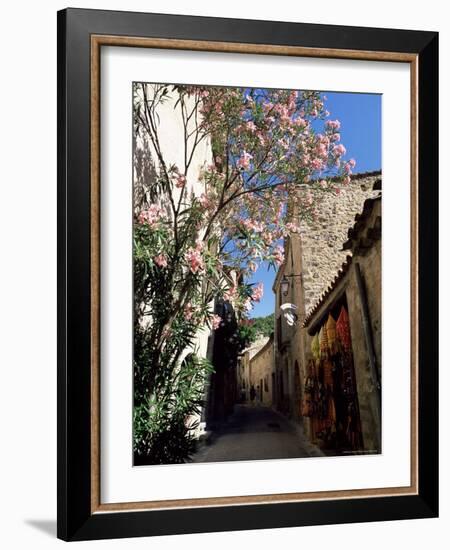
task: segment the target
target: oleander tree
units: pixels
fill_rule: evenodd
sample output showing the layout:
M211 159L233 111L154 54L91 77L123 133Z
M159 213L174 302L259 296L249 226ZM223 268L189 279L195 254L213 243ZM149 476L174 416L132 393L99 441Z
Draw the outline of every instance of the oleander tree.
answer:
M200 410L205 380L213 368L195 349L196 336L205 326L214 331L225 322L215 313L214 304L221 300L231 302L237 315L244 319L254 303L262 298L263 284L252 285L245 283L263 261L277 268L284 261L283 238L299 230L299 220L312 220L316 215L315 188L333 194L348 183L355 160L343 160L347 150L340 142L340 122L331 119L325 108L326 97L317 92L192 86L174 86L136 83L134 89L134 131L151 150L155 165L155 177L145 183L135 204L134 233L135 338L134 363L134 450L136 459L152 463L184 462L193 450L192 432L196 425L188 421ZM182 165L170 164L160 143L163 123L160 107L169 100L182 123L184 149ZM199 168L194 163L196 151L206 143L212 148L212 162ZM195 186L187 184L196 176Z

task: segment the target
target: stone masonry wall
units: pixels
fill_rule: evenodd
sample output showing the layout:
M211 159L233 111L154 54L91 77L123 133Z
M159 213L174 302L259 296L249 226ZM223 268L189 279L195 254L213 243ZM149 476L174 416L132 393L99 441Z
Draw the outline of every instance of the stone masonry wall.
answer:
M319 191L313 193L320 193L317 221L313 222L301 222L302 246L302 261L303 283L305 295L305 309L306 315L333 280L349 252L342 250L342 245L347 239L347 234L349 227L353 226L355 215L361 212L365 200L376 195L379 191L373 191L373 186L375 182L381 179L381 172L376 173L354 174L349 185L338 194L332 193L325 194Z

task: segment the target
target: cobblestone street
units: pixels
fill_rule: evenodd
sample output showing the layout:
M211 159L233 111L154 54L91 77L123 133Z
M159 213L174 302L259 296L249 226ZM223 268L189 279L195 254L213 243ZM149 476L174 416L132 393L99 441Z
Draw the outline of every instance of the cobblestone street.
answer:
M217 462L235 460L275 459L323 456L322 452L315 446L308 442L300 427L296 427L288 420L278 413L267 407L246 405L237 405L232 416L218 431L213 433L210 439L210 443L206 443L193 457L193 462Z

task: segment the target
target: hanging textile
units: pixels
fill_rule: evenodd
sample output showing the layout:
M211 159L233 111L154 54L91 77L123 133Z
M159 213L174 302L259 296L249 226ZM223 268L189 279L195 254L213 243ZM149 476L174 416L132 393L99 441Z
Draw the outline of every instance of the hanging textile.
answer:
M328 351L328 341L326 329L325 325L323 325L319 333L320 349L321 355L322 357L323 353Z
M311 350L312 354L315 359L320 359L320 350L319 333L316 333L311 342Z
M313 416L315 407L314 406L314 397L315 387L316 383L314 373L314 364L313 360L310 360L308 366L308 375L305 382L304 391L302 410L302 416L309 417Z
M335 354L337 350L336 341L336 323L334 319L330 313L325 326L326 328L327 337L328 343L328 347L331 354Z
M349 319L348 314L344 306L342 306L339 317L336 323L336 335L343 347L347 351L351 351L351 339Z

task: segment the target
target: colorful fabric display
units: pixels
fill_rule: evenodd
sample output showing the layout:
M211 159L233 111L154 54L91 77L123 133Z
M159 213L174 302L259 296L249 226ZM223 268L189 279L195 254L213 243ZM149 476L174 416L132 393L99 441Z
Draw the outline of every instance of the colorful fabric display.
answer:
M313 338L311 342L311 350L312 354L315 359L320 359L320 350L319 333L316 333Z
M344 306L342 306L339 317L336 323L336 335L343 347L347 351L351 351L351 337L349 319L348 314Z
M336 323L334 319L331 314L329 314L328 319L325 326L326 326L326 330L329 350L333 354L337 351L336 348Z
M320 350L321 354L328 351L328 342L327 333L325 325L323 325L319 332Z

